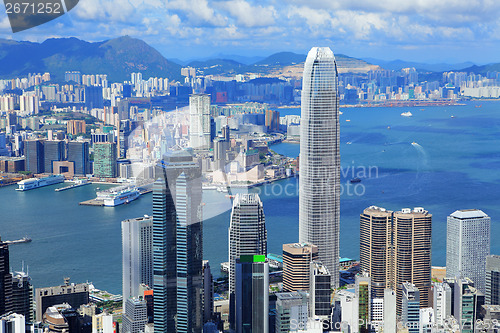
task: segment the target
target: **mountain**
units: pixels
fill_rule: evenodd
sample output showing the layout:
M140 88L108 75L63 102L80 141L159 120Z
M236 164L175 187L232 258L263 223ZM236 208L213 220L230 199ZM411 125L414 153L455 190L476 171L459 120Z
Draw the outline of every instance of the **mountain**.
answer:
M438 63L432 64L417 62L412 62L401 60L394 60L390 61L371 58L364 58L364 60L382 67L389 70L400 70L403 68L410 68L412 67L420 71L440 72L449 71L455 71L467 67L475 65L471 62L456 63L454 64L442 63Z
M484 75L491 71L500 71L500 63L490 63L492 64L488 64L480 66L475 65L465 68L464 68L459 71L465 72L469 72L477 74L481 74Z
M256 66L289 66L305 62L306 55L293 53L294 52L280 52L271 55L253 64Z
M165 77L172 79L180 79L180 65L167 60L156 50L141 40L125 36L101 42L88 42L75 38L68 38L48 39L42 43L20 42L0 39L0 77L9 78L15 76L22 76L31 73L37 73L50 72L52 77L57 81L64 81L64 71L80 71L84 74L107 74L110 81L122 81L130 79L130 73L141 71L145 78L152 76Z
M227 59L211 59L204 61L193 61L188 64L188 66L193 67L197 69L202 71L206 75L215 75L228 73L231 74L236 74L244 72L247 66L243 64L233 60Z

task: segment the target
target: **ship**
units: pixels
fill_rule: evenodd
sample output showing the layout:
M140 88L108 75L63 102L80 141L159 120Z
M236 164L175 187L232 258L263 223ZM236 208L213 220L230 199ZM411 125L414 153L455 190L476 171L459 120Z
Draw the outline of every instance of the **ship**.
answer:
M65 179L63 175L53 175L49 176L40 178L32 178L23 180L17 183L19 187L15 190L20 191L25 191L46 186L52 185L64 182Z
M412 113L409 111L407 112L405 112L401 113L401 116L406 117L412 117Z
M132 188L128 187L129 188L119 189L97 192L97 196L96 200L102 200L104 206L112 207L117 206L123 204L127 204L132 201L138 198L141 194L137 188L133 187Z
M359 178L354 178L349 181L352 183L357 183L361 182L361 179Z

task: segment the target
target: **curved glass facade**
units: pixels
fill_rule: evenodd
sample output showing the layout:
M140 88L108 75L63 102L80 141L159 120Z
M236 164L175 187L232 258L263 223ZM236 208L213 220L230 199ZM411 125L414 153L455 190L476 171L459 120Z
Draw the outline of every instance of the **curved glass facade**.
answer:
M332 274L332 285L338 286L339 272L339 244L340 168L339 141L339 115L338 74L335 59L332 51L328 48L320 48L314 47L308 54L304 68L301 104L300 170L299 215L299 241L315 244L319 249L319 258Z

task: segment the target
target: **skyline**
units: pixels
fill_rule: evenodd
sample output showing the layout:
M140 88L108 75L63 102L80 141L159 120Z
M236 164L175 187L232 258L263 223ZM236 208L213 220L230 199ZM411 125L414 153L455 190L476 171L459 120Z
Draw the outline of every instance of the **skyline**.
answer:
M498 62L500 26L495 20L500 11L500 5L495 3L485 4L483 0L471 4L462 0L436 4L430 1L402 5L392 0L378 2L363 0L348 4L337 1L318 0L305 5L294 0L274 1L264 4L254 1L186 1L132 0L118 5L117 0L108 0L101 3L94 0L81 0L74 9L61 17L43 25L15 34L11 32L5 11L0 11L0 38L41 42L50 37L75 37L90 41L98 41L126 35L143 39L157 49L167 58L179 58L185 60L222 54L234 54L250 56L262 56L281 51L304 53L316 45L333 47L339 53L362 58L378 58L384 60L424 61L429 63L470 61L480 64Z

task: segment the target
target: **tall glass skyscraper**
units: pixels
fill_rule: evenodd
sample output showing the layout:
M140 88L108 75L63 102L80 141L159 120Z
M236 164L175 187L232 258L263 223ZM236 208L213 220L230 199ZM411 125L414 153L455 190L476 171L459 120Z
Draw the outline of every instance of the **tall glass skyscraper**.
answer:
M470 209L468 210L458 210L448 216L447 225L446 277L450 278L470 278L474 283L474 287L478 288L480 291L485 292L486 278L486 258L490 253L490 217L481 210Z
M176 332L202 332L203 291L202 264L203 244L202 240L201 177L201 170L193 160L192 155L185 151L179 151L165 157L157 171L157 175L161 175L155 183L153 190L153 268L154 302L154 331L163 333Z
M309 51L304 68L301 103L300 157L299 208L299 241L313 244L319 247L319 258L332 274L332 286L338 286L339 274L340 182L339 120L338 72L333 52L327 47L315 47Z

